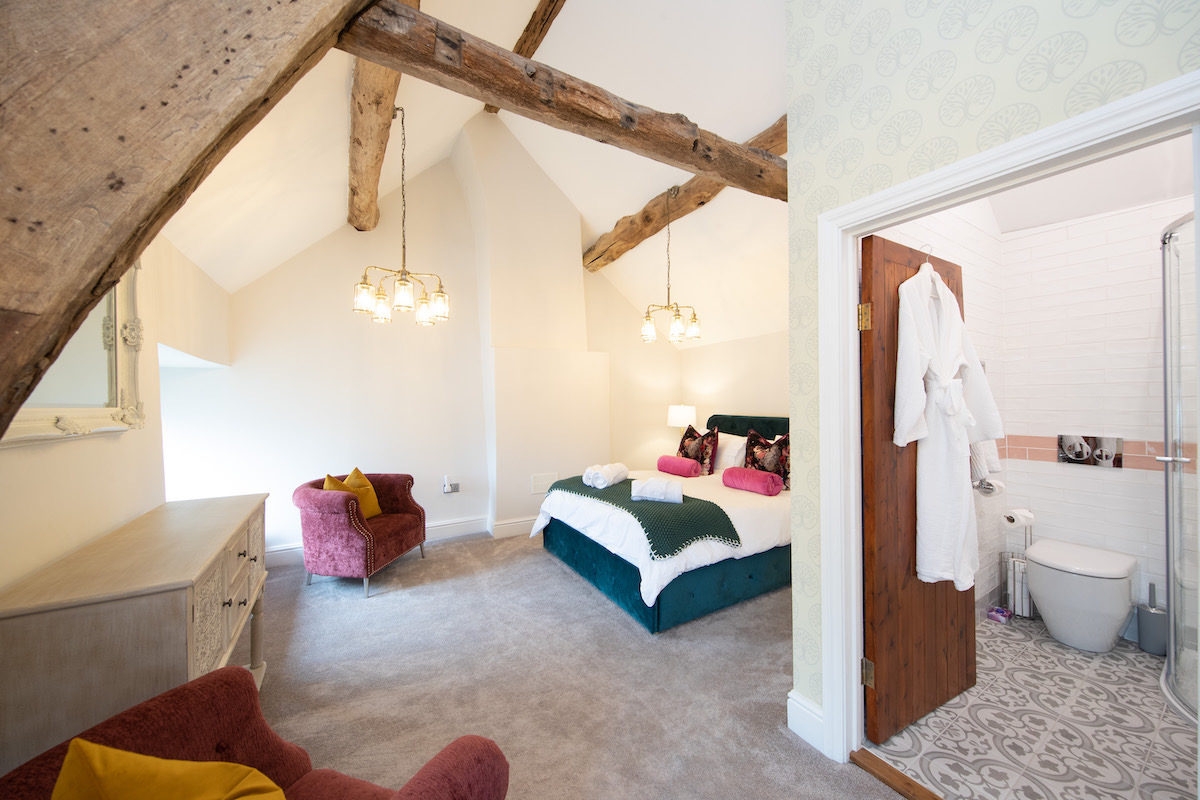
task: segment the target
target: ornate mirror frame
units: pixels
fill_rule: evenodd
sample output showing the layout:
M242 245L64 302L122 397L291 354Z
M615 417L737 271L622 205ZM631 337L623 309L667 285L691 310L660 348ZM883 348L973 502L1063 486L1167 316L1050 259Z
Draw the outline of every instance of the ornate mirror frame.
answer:
M142 428L145 423L144 406L140 399L138 379L138 360L143 341L143 327L137 312L137 276L141 266L139 261L127 272L105 300L108 305L108 314L104 326L104 345L116 358L110 358L108 404L102 407L21 408L0 441L0 448L73 438L78 438Z

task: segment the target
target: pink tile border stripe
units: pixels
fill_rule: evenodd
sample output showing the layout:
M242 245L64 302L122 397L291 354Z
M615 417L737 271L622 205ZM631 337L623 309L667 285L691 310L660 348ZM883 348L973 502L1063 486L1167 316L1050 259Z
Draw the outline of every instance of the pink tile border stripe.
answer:
M1040 436L1014 435L998 441L999 457L1020 460L1056 462L1058 453L1057 436ZM1122 468L1159 471L1164 467L1155 457L1163 454L1165 450L1162 442L1125 439L1123 443ZM1184 443L1184 456L1193 460L1184 467L1186 472L1196 473L1197 443Z

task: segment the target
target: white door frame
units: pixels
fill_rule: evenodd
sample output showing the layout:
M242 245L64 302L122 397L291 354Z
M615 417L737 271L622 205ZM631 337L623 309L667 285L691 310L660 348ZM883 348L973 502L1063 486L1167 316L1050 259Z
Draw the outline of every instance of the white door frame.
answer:
M789 719L789 725L828 757L843 763L863 742L863 700L859 680L863 643L861 477L859 354L856 308L859 296L859 236L1123 152L1185 133L1200 121L1200 71L1193 72L999 146L821 215L818 219L819 394L822 647L822 707L816 710L811 703L789 704L789 712L801 712L807 719Z

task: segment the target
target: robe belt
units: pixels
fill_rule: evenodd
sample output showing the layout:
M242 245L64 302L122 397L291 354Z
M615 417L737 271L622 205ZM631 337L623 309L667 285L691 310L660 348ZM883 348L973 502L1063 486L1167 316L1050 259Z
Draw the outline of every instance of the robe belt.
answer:
M931 375L927 391L932 393L935 403L946 415L951 421L963 426L973 426L975 422L974 418L966 408L963 396L963 383L961 379L954 378L947 381L943 381Z

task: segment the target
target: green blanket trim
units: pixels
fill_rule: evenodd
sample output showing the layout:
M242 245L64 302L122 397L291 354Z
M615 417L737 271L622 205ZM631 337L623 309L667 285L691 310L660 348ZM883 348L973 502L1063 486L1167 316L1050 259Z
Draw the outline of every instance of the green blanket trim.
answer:
M741 547L740 538L728 516L720 506L710 501L684 496L682 504L657 501L632 501L631 496L632 479L627 479L604 489L597 489L583 484L582 475L556 481L548 491L560 491L591 498L628 512L638 521L646 535L652 559L659 560L676 556L693 542L710 539L735 547Z

